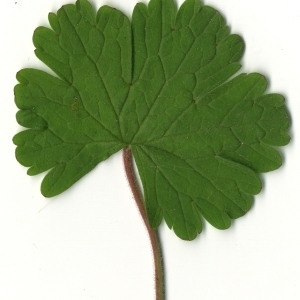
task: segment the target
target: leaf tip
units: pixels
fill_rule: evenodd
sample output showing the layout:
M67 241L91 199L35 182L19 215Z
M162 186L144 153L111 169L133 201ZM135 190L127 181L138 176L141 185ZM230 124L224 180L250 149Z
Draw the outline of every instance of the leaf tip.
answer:
M50 198L56 196L56 193L55 195L52 191L51 193L51 189L49 189L47 185L44 184L44 180L43 180L40 188L41 194L46 198Z
M16 73L16 78L19 83L27 85L29 84L29 82L23 75L23 70L21 70Z

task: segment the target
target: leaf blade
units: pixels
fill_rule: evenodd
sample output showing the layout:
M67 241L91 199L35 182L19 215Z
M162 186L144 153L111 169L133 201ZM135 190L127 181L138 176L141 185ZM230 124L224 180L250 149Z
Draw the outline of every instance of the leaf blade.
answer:
M17 122L28 129L16 135L13 140L17 146L16 153L17 160L28 169L29 176L49 171L41 185L43 196L52 197L66 190L99 163L124 147L131 147L143 185L147 215L151 226L157 228L163 220L181 239L192 240L202 231L203 218L218 229L229 229L232 220L243 216L252 206L254 196L262 190L259 173L275 170L281 166L282 158L275 146L284 146L291 140L287 132L291 122L281 94L267 94L267 81L264 76L257 73L235 75L241 67L240 62L245 46L241 37L230 32L223 17L219 12L197 0L186 0L177 13L174 0L151 0L148 5L138 3L133 11L132 22L118 10L103 5L96 14L88 0L79 0L74 4L65 5L56 14L50 13L48 18L52 28L38 27L33 38L37 57L55 72L58 78L41 71L30 69L21 70L17 75L19 83L15 88L15 102L20 111L16 114Z

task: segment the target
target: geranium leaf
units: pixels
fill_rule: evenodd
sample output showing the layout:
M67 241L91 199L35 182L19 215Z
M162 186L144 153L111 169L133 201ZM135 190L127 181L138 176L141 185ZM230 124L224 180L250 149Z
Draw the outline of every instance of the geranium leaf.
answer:
M47 197L55 196L67 189L102 161L123 148L131 147L143 186L147 214L150 225L156 229L164 219L180 238L192 240L202 231L202 217L218 229L226 229L231 225L231 220L243 216L251 207L254 195L261 191L260 173L277 169L282 163L281 156L273 146L283 146L289 142L288 130L289 120L282 95L276 94L267 94L267 80L258 73L235 75L241 66L240 62L244 49L244 42L240 36L231 33L220 13L196 0L186 0L177 12L174 0L151 0L148 5L140 3L135 6L131 21L118 10L105 6L95 14L88 0L78 0L75 5L65 5L55 14L49 14L49 22L52 28L38 27L33 38L37 57L54 71L58 77L33 69L22 69L17 76L19 83L15 88L15 101L20 110L17 114L17 122L28 129L14 136L17 160L23 165L29 167L28 174L33 175L49 170L42 183L42 193Z

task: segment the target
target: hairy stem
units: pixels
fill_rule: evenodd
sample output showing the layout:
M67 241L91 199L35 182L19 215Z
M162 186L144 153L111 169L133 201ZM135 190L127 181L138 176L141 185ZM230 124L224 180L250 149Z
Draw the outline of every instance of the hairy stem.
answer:
M148 223L144 202L142 198L140 190L138 186L133 167L132 154L131 149L128 147L123 149L123 159L126 175L132 192L136 203L143 220L149 236L151 244L153 254L155 274L155 288L156 300L165 300L164 281L163 269L162 258L162 254L157 230L150 227Z

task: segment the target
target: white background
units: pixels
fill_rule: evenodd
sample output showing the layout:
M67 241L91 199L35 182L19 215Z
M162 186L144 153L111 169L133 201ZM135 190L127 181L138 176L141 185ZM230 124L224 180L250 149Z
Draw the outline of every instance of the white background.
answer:
M150 245L146 232L136 208L126 181L120 152L98 167L65 193L51 200L43 198L38 189L43 176L30 177L26 175L26 169L17 163L14 157L14 146L11 141L13 135L21 129L14 120L16 109L14 104L13 87L16 83L15 75L18 70L25 67L35 67L46 69L35 57L31 39L34 29L41 24L47 26L47 12L54 11L70 1L66 0L45 1L37 0L6 0L1 3L0 18L0 85L1 89L0 112L1 155L0 164L0 300L83 300L87 299L130 300L154 300L153 266ZM277 1L269 0L205 0L205 4L213 6L224 14L233 32L241 34L246 42L246 51L242 63L245 72L259 71L270 79L270 90L285 94L293 122L291 131L292 141L288 146L281 149L285 162L281 169L262 176L264 183L263 192L255 198L255 205L246 216L234 222L228 231L219 231L207 225L199 238L191 242L181 241L164 224L159 228L165 261L167 300L227 300L265 300L300 299L300 147L299 142L300 122L300 5L298 0ZM118 8L130 16L135 0L92 0L96 8L108 4Z

